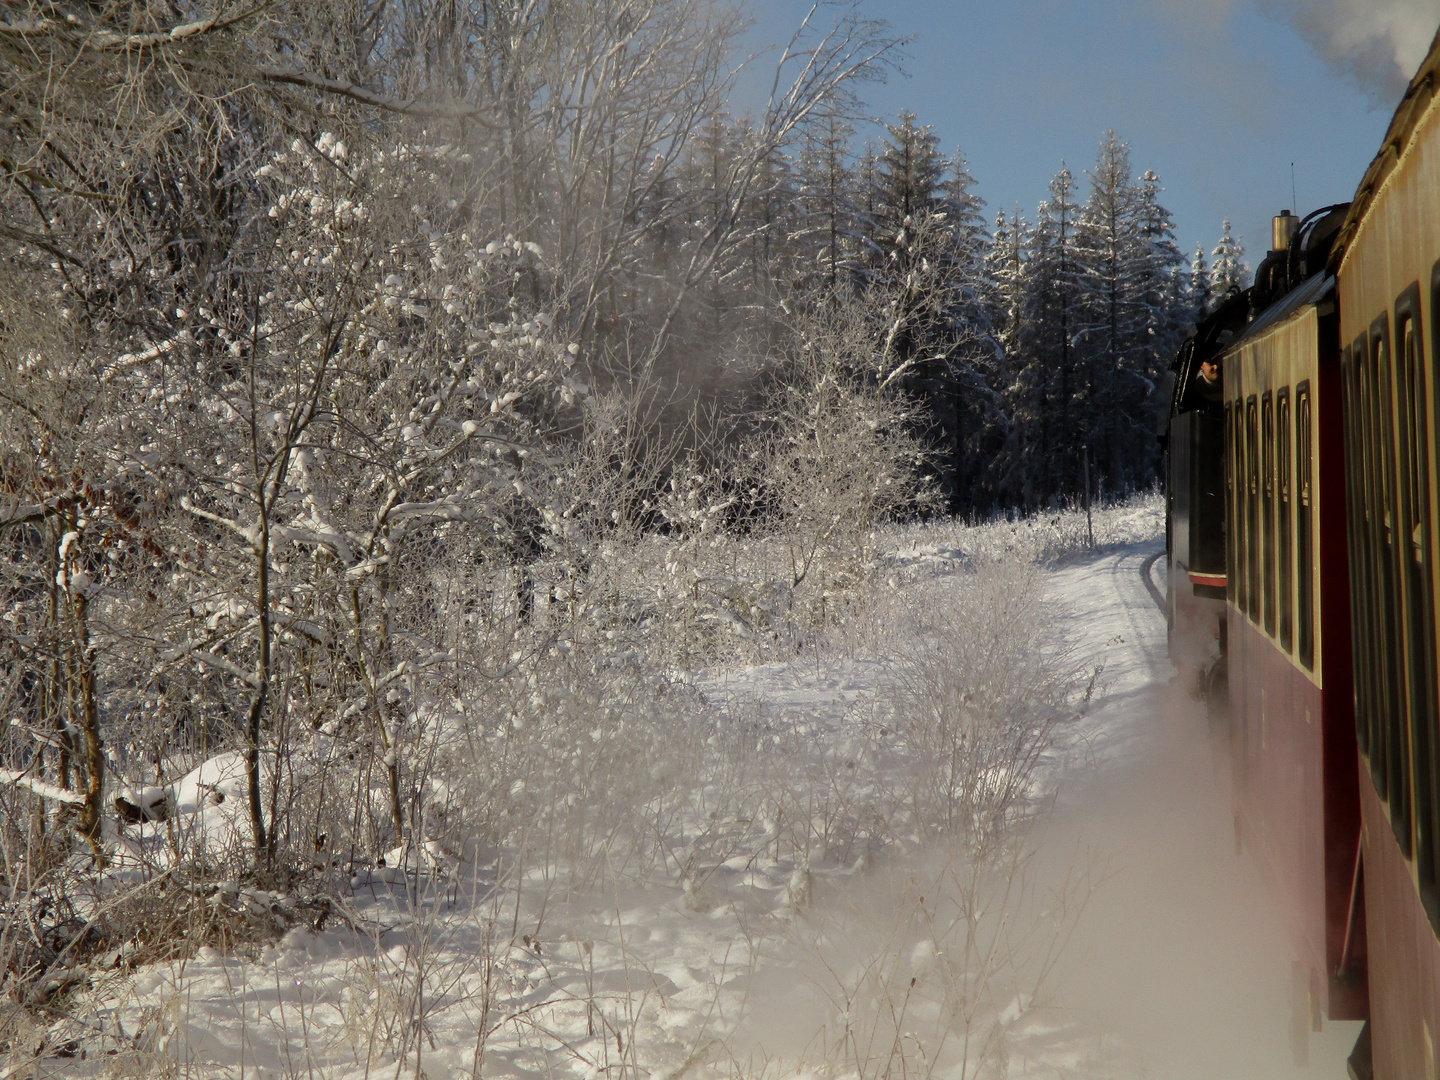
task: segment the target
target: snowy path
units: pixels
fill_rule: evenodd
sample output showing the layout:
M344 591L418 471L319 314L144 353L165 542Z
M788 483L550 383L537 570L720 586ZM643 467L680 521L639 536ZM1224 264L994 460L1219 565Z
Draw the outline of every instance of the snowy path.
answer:
M1117 1071L1185 1080L1224 1077L1234 1080L1288 1075L1293 1070L1287 1032L1291 954L1273 902L1250 859L1236 857L1233 846L1223 731L1213 731L1202 707L1170 683L1163 616L1144 588L1139 569L1156 543L1127 545L1055 571L1052 583L1062 629L1075 645L1104 663L1105 687L1071 745L1089 752L1087 765L1072 753L1054 818L1043 834L1042 849L1061 873L1067 853L1079 852L1107 873L1075 935L1056 995L1086 1016L1098 1046L1110 1047ZM1310 1037L1311 1075L1341 1078L1359 1023L1326 1023L1324 1033Z
M695 868L579 894L530 878L524 886L548 899L499 928L485 908L451 900L416 911L377 907L388 927L368 945L333 929L317 936L297 929L250 960L205 950L177 969L144 968L103 1007L130 1030L153 1031L191 1077L261 1080L299 1075L351 1080L395 1072L398 1062L384 1048L411 1037L395 1011L412 991L419 956L428 968L424 1018L423 1074L434 1080L471 1076L483 1049L483 1075L496 1077L787 1078L804 1062L841 1066L820 1043L825 1023L862 1016L865 993L932 979L949 949L920 890L941 880L932 853L900 843L872 867L862 836L826 834L800 861L781 833L830 809L800 806L812 746L825 739L842 771L847 738L860 748L890 675L874 649L902 647L918 603L944 608L969 574L960 551L932 543L907 548L905 566L923 568L897 587L889 625L824 657L693 673L692 686L759 735L765 784L781 793L750 816L682 822L672 858ZM982 1023L1001 1040L987 1051L985 1076L1230 1078L1269 1077L1291 1070L1286 1028L1290 954L1253 865L1234 856L1222 763L1201 708L1170 686L1164 620L1139 574L1159 546L1153 518L1137 525L1132 538L1041 571L1043 602L1058 643L1094 678L1088 708L1063 731L1044 763L1043 781L1056 795L1053 814L1034 832L1036 898L1089 872L1096 883L1041 1002L1012 987ZM1331 1025L1311 1044L1314 1075L1340 1076L1357 1025ZM827 789L836 821L870 795L844 772ZM504 941L510 927L531 928L523 939ZM412 1049L405 1075L421 1072ZM918 997L908 1024L923 1020Z
M1098 671L1092 706L1086 718L1059 743L1063 761L1057 780L1062 783L1081 763L1094 767L1139 753L1153 733L1143 705L1157 684L1168 680L1173 670L1167 657L1165 620L1145 586L1140 573L1151 556L1164 547L1160 540L1116 545L1090 557L1079 557L1049 573L1047 593L1055 612L1057 631L1089 671Z

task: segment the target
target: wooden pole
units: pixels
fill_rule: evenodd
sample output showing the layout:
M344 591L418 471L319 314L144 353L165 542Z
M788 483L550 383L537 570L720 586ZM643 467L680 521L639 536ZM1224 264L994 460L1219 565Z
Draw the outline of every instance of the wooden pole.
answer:
M1082 461L1083 483L1084 492L1083 499L1087 517L1087 542L1089 546L1094 547L1091 507L1090 482L1090 473L1088 449L1088 444L1082 444Z

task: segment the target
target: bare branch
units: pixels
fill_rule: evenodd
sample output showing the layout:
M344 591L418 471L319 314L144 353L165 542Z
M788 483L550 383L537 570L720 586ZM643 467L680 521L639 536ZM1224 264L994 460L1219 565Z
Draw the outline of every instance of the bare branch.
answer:
M481 110L475 105L427 103L412 99L407 101L388 96L355 83L325 78L313 73L273 67L261 67L256 70L266 80L334 93L389 112L420 118L470 120L489 128L498 126L485 119Z

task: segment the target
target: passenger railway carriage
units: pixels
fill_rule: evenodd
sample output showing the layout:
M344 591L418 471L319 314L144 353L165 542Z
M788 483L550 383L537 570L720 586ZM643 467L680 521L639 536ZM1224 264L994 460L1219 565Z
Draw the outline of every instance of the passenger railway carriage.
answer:
M1292 1039L1302 1058L1308 1028L1329 1018L1369 1018L1351 1059L1352 1076L1440 1080L1440 644L1437 640L1437 412L1440 408L1440 99L1440 40L1436 37L1352 203L1318 212L1302 222L1287 212L1275 220L1274 244L1249 291L1234 294L1200 327L1179 358L1169 434L1169 549L1172 652L1184 677L1208 689L1228 715L1237 843L1256 857L1288 915L1295 952ZM1224 371L1220 388L1201 381L1202 360Z

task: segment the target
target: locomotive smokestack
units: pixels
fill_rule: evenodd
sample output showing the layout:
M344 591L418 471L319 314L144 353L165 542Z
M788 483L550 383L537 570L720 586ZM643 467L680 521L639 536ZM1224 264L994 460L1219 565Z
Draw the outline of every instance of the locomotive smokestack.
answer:
M1272 250L1279 251L1284 251L1288 250L1298 230L1301 220L1288 209L1284 209L1279 216L1272 218Z

